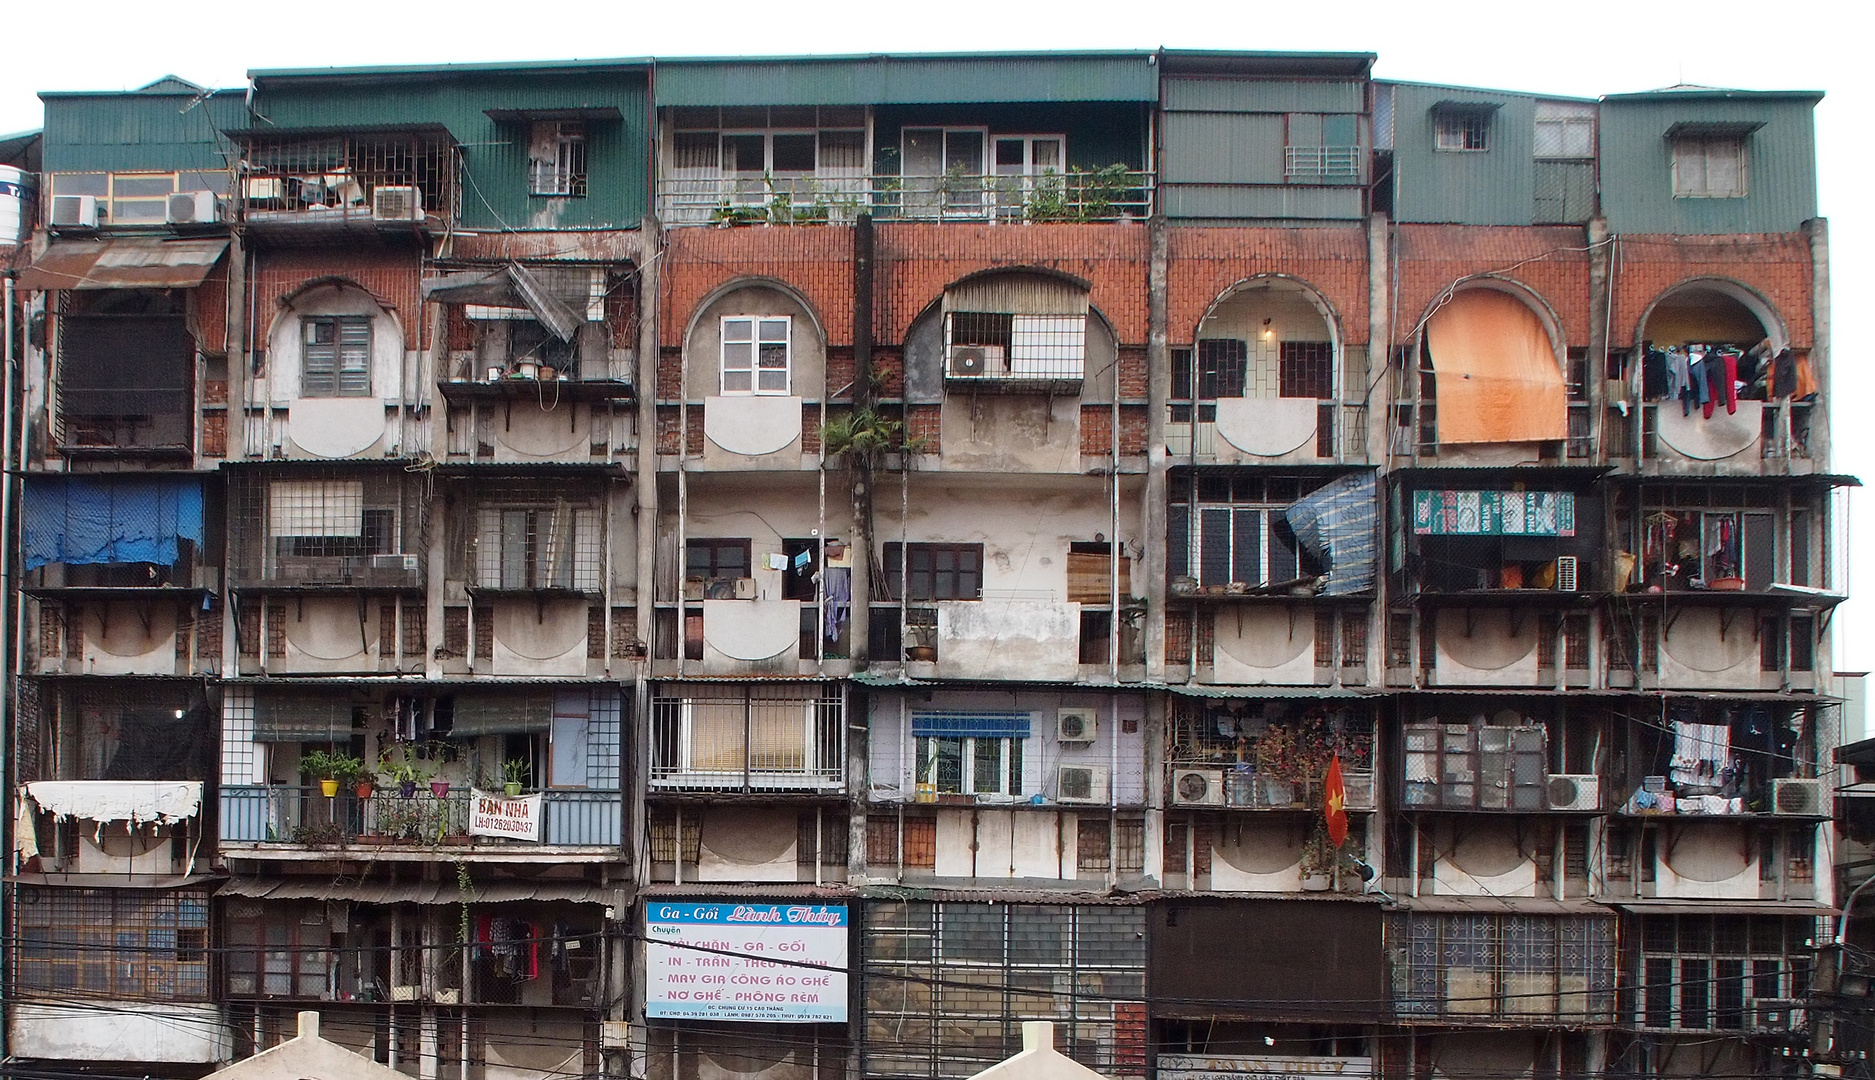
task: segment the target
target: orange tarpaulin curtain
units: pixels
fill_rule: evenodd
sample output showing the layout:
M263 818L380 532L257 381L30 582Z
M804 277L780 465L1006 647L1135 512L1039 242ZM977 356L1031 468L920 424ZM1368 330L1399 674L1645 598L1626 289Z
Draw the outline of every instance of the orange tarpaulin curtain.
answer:
M1567 438L1567 405L1562 375L1544 325L1527 305L1511 295L1492 289L1471 289L1460 292L1433 314L1427 325L1427 343L1436 377L1438 441L1442 444L1530 442Z

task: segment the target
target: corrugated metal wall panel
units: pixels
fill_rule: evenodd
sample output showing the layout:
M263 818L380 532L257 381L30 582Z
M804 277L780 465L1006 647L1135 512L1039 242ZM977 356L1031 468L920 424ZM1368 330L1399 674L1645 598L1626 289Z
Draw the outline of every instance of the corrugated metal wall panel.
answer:
M1168 111L1360 113L1365 110L1363 85L1360 81L1260 80L1213 78L1167 78L1164 83L1164 106Z
M527 75L458 76L422 82L400 80L374 85L297 83L258 91L254 109L278 128L355 127L389 124L441 123L464 145L461 222L469 228L628 228L638 226L648 206L646 171L652 140L646 124L647 90L642 73L598 74L585 73L577 76ZM588 195L584 198L547 198L528 195L527 129L523 124L496 124L483 110L576 108L618 108L623 120L588 124L587 137Z
M226 169L228 142L219 131L242 124L242 91L222 91L190 108L188 95L130 93L50 97L45 100L44 168L47 172Z
M830 105L968 102L1157 101L1157 71L1146 52L1131 55L952 58L866 58L833 60L665 62L656 69L659 106L711 105Z
M1168 217L1183 220L1289 220L1301 221L1358 220L1364 216L1362 188L1289 185L1242 186L1174 184L1160 187L1160 195Z
M1284 179L1284 116L1279 114L1176 113L1165 115L1161 175L1166 183L1255 184L1281 184Z
M1533 222L1535 97L1491 91L1397 83L1394 92L1394 127L1395 219L1401 222L1489 225L1527 225ZM1485 152L1436 151L1434 104L1448 100L1497 103L1500 107L1492 114Z
M1797 98L1745 97L1726 99L1690 95L1646 100L1609 99L1602 106L1602 202L1611 230L1623 233L1675 233L1712 234L1795 231L1817 212L1813 102ZM1734 199L1674 198L1671 150L1666 133L1676 122L1717 122L1761 122L1763 126L1748 136L1747 196Z

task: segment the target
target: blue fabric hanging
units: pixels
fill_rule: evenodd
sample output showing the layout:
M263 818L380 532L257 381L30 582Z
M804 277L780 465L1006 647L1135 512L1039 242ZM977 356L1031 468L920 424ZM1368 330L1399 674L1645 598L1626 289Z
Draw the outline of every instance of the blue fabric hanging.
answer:
M174 563L179 557L179 540L187 539L201 545L204 539L202 489L195 477L143 477L133 478L49 477L28 479L23 495L24 544L27 570L50 564Z

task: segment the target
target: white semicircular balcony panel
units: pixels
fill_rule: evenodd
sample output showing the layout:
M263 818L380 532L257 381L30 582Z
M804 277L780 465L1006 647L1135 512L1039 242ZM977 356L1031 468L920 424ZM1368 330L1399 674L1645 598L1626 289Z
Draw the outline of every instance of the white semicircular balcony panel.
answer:
M704 644L729 659L747 662L765 661L798 650L800 638L800 602L791 600L704 600L703 605Z
M796 396L739 396L707 397L704 404L704 432L711 442L724 451L745 456L758 456L780 452L795 443L801 436L802 400Z
M588 410L562 399L555 407L554 395L565 391L556 382L540 382L538 397L525 392L494 417L495 455L498 461L563 460L573 458L585 460L591 436ZM524 391L535 388L524 384Z
M1300 891L1302 857L1305 835L1286 827L1268 828L1246 825L1228 830L1212 845L1211 888L1222 891L1291 892Z
M514 600L493 605L496 674L583 674L586 666L586 641L588 630L588 601L576 598L544 601Z
M176 615L173 606L153 600L146 611L137 610L140 605L110 605L85 609L82 613L87 673L102 675L123 674L163 675L176 673L175 647ZM98 625L100 613L103 617L102 632Z
M1663 630L1662 682L1667 685L1756 688L1760 680L1760 644L1752 618L1717 608L1683 608Z
M1537 620L1529 614L1490 608L1477 610L1448 609L1440 614L1436 635L1435 678L1440 685L1533 685L1537 676Z
M1736 413L1727 413L1722 404L1716 406L1711 418L1704 417L1702 406L1695 404L1690 415L1683 415L1680 401L1670 400L1658 403L1656 429L1661 442L1680 456L1693 460L1714 461L1736 456L1757 445L1761 437L1763 403L1759 401L1738 401Z
M1219 398L1216 403L1215 433L1244 453L1264 457L1281 457L1309 445L1317 438L1318 402L1312 398L1239 398Z
M798 838L796 822L792 816L737 811L713 812L704 815L700 840L698 875L701 880L795 881L797 872L796 843Z
M372 609L365 623L361 624L357 605L348 599L339 601L309 599L285 607L284 632L290 658L332 662L347 660L367 652L378 636L378 611Z
M1459 834L1459 838L1434 867L1435 892L1448 895L1535 896L1536 868L1534 860L1524 853L1514 833L1507 827L1469 827Z
M1704 822L1676 823L1670 834L1659 837L1656 846L1658 853L1654 888L1656 896L1692 899L1748 899L1758 897L1760 890L1758 858L1749 831L1737 822Z
M329 398L297 398L289 406L289 430L293 443L306 454L321 458L334 459L352 457L372 447L385 433L385 409L382 401L374 397Z
M1293 621L1288 610L1276 607L1241 606L1218 611L1214 617L1213 682L1237 684L1308 684L1314 682L1314 611L1299 611Z

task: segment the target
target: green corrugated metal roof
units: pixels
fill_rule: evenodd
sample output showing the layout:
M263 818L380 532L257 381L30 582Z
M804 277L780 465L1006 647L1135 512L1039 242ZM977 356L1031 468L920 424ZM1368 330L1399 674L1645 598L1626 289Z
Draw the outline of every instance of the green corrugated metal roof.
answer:
M992 102L1107 101L1157 101L1158 92L1155 53L1103 53L997 54L715 59L674 59L657 61L656 93L659 106L862 105Z
M590 74L600 71L643 71L652 65L651 57L618 58L418 65L388 65L314 68L250 69L247 74L258 89L262 83L284 83L298 81L333 81L348 80L381 81L409 77L424 79L454 75L527 74Z
M1707 99L1742 100L1764 100L1787 99L1819 101L1825 96L1824 91L1804 90L1748 90L1684 84L1652 90L1606 95L1601 100L1611 102L1628 102Z

